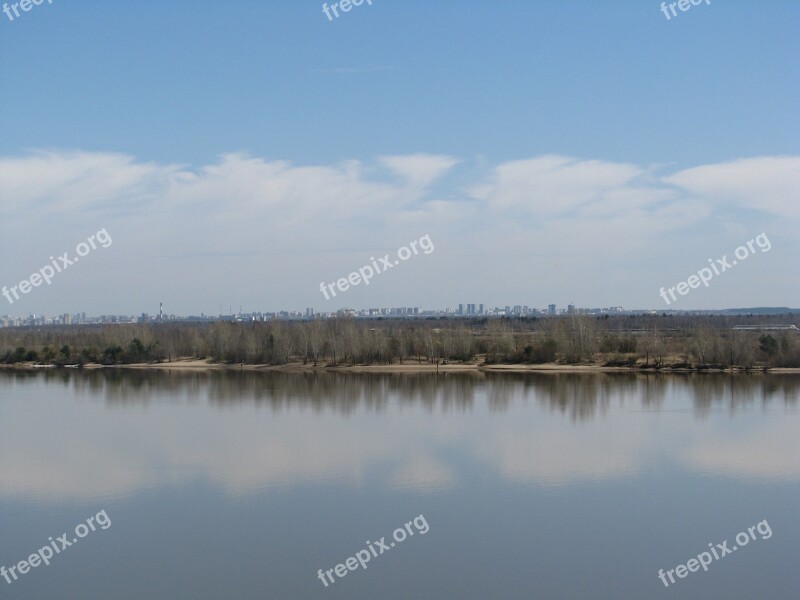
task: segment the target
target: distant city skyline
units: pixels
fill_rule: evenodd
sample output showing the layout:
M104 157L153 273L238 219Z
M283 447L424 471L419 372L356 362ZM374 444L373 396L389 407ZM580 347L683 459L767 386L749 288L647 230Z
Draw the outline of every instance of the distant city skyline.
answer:
M481 308L471 312L457 308L392 307L349 309L340 309L336 311L318 311L310 307L303 310L292 309L269 311L242 311L214 314L181 315L168 313L112 314L88 315L84 312L72 314L13 316L0 313L0 327L99 324L154 323L163 322L232 320L237 321L300 320L342 317L369 318L449 318L506 317L517 318L580 315L594 316L634 314L668 314L695 313L724 314L748 312L777 314L785 311L800 312L800 308L786 307L736 307L682 311L671 309L625 308L621 306L603 307L581 307L571 304L561 308L551 304L544 308L533 307L525 305L506 305L502 307Z
M8 326L8 322L38 324L40 320L55 321L59 324L76 324L94 322L152 322L198 318L214 319L257 315L270 318L303 318L343 316L374 317L400 317L445 316L461 317L478 316L544 316L550 314L576 314L589 311L616 313L625 312L622 306L599 308L581 308L571 304L555 312L550 312L549 307L544 309L526 305L506 305L502 307L488 307L483 304L459 304L455 307L433 308L425 308L421 306L354 308L345 308L334 311L318 310L310 306L303 310L291 309L263 310L244 310L240 307L238 311L234 311L231 304L227 313L190 315L181 315L163 311L163 303L159 303L159 312L155 314L144 312L140 314L118 314L106 313L92 316L84 312L74 314L64 313L20 316L0 313L0 326Z

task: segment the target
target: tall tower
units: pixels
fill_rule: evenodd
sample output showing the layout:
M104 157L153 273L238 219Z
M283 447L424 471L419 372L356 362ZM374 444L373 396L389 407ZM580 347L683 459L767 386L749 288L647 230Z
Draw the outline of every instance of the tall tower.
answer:
M163 302L160 302L159 317L159 322L163 321Z

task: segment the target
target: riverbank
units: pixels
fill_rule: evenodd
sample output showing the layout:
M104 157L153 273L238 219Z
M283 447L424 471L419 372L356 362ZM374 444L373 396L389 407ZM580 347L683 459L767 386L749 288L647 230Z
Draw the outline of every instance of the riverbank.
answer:
M281 369L312 368L308 365L346 364L351 369L402 371L441 369L446 361L449 370L467 369L568 370L641 370L648 365L661 365L661 370L725 370L725 365L748 365L752 368L800 368L800 329L786 329L800 324L800 313L767 317L745 316L728 317L673 315L618 315L593 318L586 315L523 319L430 319L410 320L337 318L322 320L292 321L118 324L31 328L0 328L0 362L7 364L47 364L150 365L176 362L183 368L209 368L205 361L192 365L180 357L201 357L225 365L254 365L246 368L264 369L269 365L284 365Z
M471 372L514 373L536 372L545 373L595 373L599 372L660 373L755 373L778 374L800 374L800 368L776 368L754 367L749 369L742 367L725 368L683 367L676 368L665 366L657 368L650 366L606 366L602 364L564 364L556 363L534 364L487 364L480 362L438 364L407 362L402 364L380 365L319 365L315 366L311 363L294 362L281 365L253 364L225 364L202 359L188 358L162 362L105 365L88 363L80 367L73 365L62 367L29 363L3 364L0 368L31 371L43 369L67 368L72 369L116 369L194 371L198 370L306 372L402 373L448 373Z

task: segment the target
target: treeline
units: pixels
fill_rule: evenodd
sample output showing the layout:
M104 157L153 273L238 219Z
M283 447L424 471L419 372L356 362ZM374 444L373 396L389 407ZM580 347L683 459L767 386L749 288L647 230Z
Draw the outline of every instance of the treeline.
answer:
M590 363L617 366L709 368L714 367L800 367L800 337L797 330L734 330L735 325L796 324L800 319L797 315L769 316L690 316L654 315L603 317L576 315L567 317L511 319L356 320L351 318L305 321L182 323L0 329L0 361L7 364L28 362L58 365L102 364L107 365L169 361L181 358L210 359L217 362L279 365L294 362L324 366L481 361L487 363Z

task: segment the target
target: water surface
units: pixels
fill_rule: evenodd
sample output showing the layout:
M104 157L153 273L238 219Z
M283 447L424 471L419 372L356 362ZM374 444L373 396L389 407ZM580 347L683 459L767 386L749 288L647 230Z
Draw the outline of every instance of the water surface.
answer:
M772 375L496 374L399 374L176 373L103 370L0 374L0 565L11 566L102 509L113 523L107 530L98 530L9 585L0 578L3 598L147 599L416 598L446 599L795 598L800 590L800 518L800 377ZM774 535L757 540L665 589L657 575L766 519ZM421 514L430 527L327 587L317 578L318 569L329 569Z

